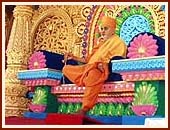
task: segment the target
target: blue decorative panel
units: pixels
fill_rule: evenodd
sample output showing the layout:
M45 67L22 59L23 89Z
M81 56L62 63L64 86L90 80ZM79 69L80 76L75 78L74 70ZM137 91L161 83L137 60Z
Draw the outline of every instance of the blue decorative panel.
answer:
M96 120L101 122L101 123L113 125L144 125L145 123L145 119L147 118L151 118L158 119L161 117L155 117L139 116L92 116L90 115L89 117Z
M165 69L165 57L163 56L156 56L158 57L150 58L146 58L130 59L120 60L112 61L112 72L119 72L117 73L122 72L137 71L152 70L160 70Z
M47 115L47 113L39 113L29 112L25 112L23 116L29 118L41 119L45 119Z
M46 78L56 79L60 80L62 77L62 72L57 70L46 68L45 69L41 69L29 70L19 71L18 74L18 79L22 80L27 79L31 79Z
M127 45L128 45L132 38L136 35L142 32L150 32L150 27L149 22L144 16L140 15L133 15L129 17L128 16L127 21L126 19L122 25L120 32L120 37L124 40Z

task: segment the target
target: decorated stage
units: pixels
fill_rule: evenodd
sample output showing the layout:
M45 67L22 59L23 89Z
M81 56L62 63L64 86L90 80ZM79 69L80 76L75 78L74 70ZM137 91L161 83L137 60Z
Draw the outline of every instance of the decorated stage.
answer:
M165 124L165 118L167 114L165 110L166 105L166 87L165 82L166 78L165 73L166 69L165 38L165 4L159 5L73 5L75 6L65 5L61 6L57 5L40 5L31 7L26 5L16 6L14 10L14 21L9 42L9 46L7 50L7 66L5 76L5 125L126 125L155 126ZM63 66L67 64L76 65L83 65L83 63L68 60L65 64L62 62L64 58L64 52L70 52L74 55L80 58L85 58L92 52L93 48L97 43L97 39L100 38L99 29L101 18L106 15L116 19L118 24L114 33L123 40L127 46L127 53L125 58L118 56L113 57L108 64L109 68L109 74L108 78L104 83L95 105L85 116L75 114L82 106L82 99L86 86L78 86L65 77L62 71ZM20 33L25 34L20 37Z

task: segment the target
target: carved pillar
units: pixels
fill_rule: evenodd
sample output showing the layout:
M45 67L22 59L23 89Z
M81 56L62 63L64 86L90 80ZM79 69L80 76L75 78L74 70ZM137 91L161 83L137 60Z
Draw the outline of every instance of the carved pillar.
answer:
M27 105L28 101L25 97L25 95L28 90L28 88L20 83L20 82L17 78L17 74L19 70L23 70L27 69L27 64L28 58L32 52L32 45L30 41L31 22L32 14L33 16L33 11L31 6L23 5L21 6L16 6L14 10L14 19L12 28L6 53L7 57L7 67L5 75L5 116L22 116L23 112L27 110Z

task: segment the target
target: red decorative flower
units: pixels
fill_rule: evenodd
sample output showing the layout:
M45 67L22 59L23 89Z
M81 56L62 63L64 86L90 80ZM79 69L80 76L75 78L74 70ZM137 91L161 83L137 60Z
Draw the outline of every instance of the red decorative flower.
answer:
M154 37L152 35L148 36L146 33L143 35L140 34L137 38L136 36L133 41L130 43L130 47L128 48L128 52L127 57L132 58L138 58L147 57L154 56L158 54L158 50L157 52L158 47L156 43L158 41L152 38Z
M38 69L45 68L46 67L46 63L45 54L44 56L43 52L38 51L34 53L33 53L29 59L28 65L29 63L29 69Z

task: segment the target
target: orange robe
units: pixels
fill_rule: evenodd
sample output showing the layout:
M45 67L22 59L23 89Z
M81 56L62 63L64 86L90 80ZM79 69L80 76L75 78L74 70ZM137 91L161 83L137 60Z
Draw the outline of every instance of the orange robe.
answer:
M78 66L68 65L64 66L63 70L62 70L64 74L67 78L78 86L85 86L85 89L82 104L82 109L86 111L90 110L95 104L97 100L98 95L100 92L105 81L108 77L109 73L108 68L108 64L111 58L115 56L120 56L125 57L127 48L124 42L116 35L114 35L106 41L102 43L100 43L96 46L94 47L92 52L87 58L87 64ZM101 72L97 67L98 63L102 63L103 64L104 72Z

